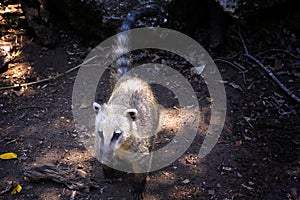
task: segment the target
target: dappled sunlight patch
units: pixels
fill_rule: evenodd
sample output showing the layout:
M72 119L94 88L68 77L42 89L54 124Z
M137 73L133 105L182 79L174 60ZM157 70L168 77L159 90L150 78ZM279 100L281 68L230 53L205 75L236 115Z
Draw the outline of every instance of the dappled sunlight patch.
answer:
M79 151L75 149L71 149L73 150L65 150L66 154L66 155L63 159L64 162L71 164L80 164L88 162L92 159L94 158L92 156L87 150L83 151Z
M58 163L64 156L65 152L63 150L54 148L49 148L49 150L42 152L36 157L34 158L34 162L28 163L28 166L33 167L41 166L46 165L52 165Z
M63 147L58 148L54 147L52 149L49 145L49 148L40 153L37 157L35 157L33 162L29 163L28 162L28 166L33 167L35 167L47 165L58 165L62 164L70 166L73 165L82 165L85 163L89 162L93 158L90 153L86 150L79 150L76 148L72 149L68 149Z
M65 116L61 116L63 115L59 116L50 123L56 128L69 128L72 123L73 125L72 120L72 119Z
M172 109L167 109L162 112L162 122L163 120L162 127L165 131L166 130L178 131L182 126L182 125L186 123L185 121L189 119L190 118L194 118L195 112L192 108L179 108L175 107ZM198 130L197 130L200 135L205 136L209 125L210 123L211 110L210 106L206 106L201 108L200 113L200 118L198 128ZM193 123L197 123L195 120Z
M159 185L159 187L163 186L164 185L174 185L172 184L176 183L178 176L177 178L175 169L174 171L164 170L163 170L159 171L159 172L155 178L151 179L151 183L150 181L149 184L157 186Z
M201 165L200 160L200 159L198 155L199 154L193 153L186 152L188 153L185 154L178 160L180 164L182 164L184 166L193 167L197 167L201 168L200 163Z
M170 142L175 136L182 128L184 126L190 123L197 124L196 119L195 112L191 106L191 108L183 107L185 108L181 108L173 107L175 108L162 110L161 115L161 121L162 133L158 133L158 136L157 143L164 143L163 140L165 140L165 142ZM193 119L192 123L191 119ZM193 130L196 131L198 130Z
M9 65L9 71L3 74L5 75L5 78L12 80L10 81L21 79L25 80L27 76L31 74L32 72L32 67L27 63L14 63ZM8 74L9 75L6 75L4 74Z
M6 95L10 94L14 94L18 97L22 95L26 92L27 95L33 95L32 89L31 89L27 86L21 86L29 80L35 79L35 77L33 69L29 63L23 62L16 62L14 63L10 63L9 62L7 71L1 74L0 78L2 82L1 86L0 88L13 87L11 90L6 90Z
M161 117L163 121L162 128L166 130L176 130L180 129L181 125L182 112L181 111L179 108L176 108L172 109L167 109L162 111L161 116Z
M4 14L9 13L13 14L14 13L19 14L23 13L22 9L21 8L21 4L9 4L11 5L7 5L5 8L1 8L0 10L0 14Z

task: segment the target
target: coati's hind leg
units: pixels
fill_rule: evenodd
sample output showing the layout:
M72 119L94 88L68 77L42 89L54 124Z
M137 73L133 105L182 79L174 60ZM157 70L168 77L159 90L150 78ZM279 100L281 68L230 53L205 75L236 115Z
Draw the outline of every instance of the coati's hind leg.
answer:
M133 175L133 181L132 185L133 189L133 199L135 200L139 200L143 199L143 194L145 190L146 180L147 174L145 173L137 173Z

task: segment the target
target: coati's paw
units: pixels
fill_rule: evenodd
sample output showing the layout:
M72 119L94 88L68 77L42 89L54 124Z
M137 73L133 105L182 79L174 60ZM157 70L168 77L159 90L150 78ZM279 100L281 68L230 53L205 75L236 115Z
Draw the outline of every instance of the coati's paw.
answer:
M133 195L133 199L135 200L139 200L143 199L143 194L145 190L145 184L143 183L141 184L134 184L133 187L133 192L132 190Z
M138 191L137 189L133 189L133 200L139 200L144 199L143 194L144 191Z
M103 165L102 168L103 174L105 179L108 179L113 180L115 177L115 171L111 168Z

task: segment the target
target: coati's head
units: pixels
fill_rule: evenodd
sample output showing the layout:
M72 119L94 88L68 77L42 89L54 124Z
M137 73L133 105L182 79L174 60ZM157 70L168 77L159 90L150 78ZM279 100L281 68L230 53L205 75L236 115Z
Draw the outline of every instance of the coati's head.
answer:
M93 103L93 107L96 113L95 125L95 129L99 142L97 149L99 150L99 158L101 163L105 164L109 166L115 157L117 152L121 149L126 150L129 148L128 140L132 137L134 137L137 132L136 122L138 110L134 109L128 109L123 106L114 106L107 104L101 105L95 102Z

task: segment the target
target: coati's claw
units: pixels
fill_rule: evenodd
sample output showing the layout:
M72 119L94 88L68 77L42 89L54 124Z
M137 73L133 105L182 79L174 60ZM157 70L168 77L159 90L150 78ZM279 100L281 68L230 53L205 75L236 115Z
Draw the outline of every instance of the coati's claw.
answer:
M144 199L143 194L143 192L137 191L134 189L133 190L133 200L140 200Z

